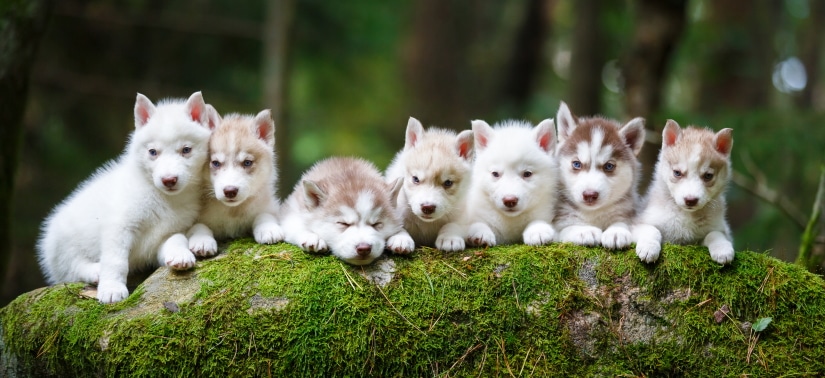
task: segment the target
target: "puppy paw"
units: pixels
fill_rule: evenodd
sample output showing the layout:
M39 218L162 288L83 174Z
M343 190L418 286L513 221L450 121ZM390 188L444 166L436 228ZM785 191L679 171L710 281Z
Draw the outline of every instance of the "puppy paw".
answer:
M107 280L100 283L97 289L97 297L98 301L105 304L108 303L116 303L128 297L129 293L125 284L120 282Z
M415 244L413 240L410 235L405 232L401 232L403 233L396 234L390 237L387 242L387 248L393 252L399 254L407 254L412 252L415 248Z
M196 263L195 255L189 250L181 248L171 248L166 251L166 253L164 261L166 266L175 270L187 270L194 267Z
M555 234L553 227L545 223L537 223L527 227L523 235L524 243L528 245L533 245L535 246L549 244L554 240Z
M490 228L486 225L480 223L476 223L470 226L468 240L471 245L478 247L491 247L496 245L496 239L495 235Z
M100 263L92 263L88 264L85 264L79 267L78 277L80 281L93 284L98 284L99 280L100 270Z
M632 235L631 231L623 227L608 227L602 234L601 241L601 245L609 249L622 249L628 247L632 242Z
M729 241L725 240L720 240L712 243L708 246L710 257L716 262L720 264L727 264L733 261L735 252L732 245Z
M284 240L284 233L281 227L277 223L269 222L258 225L253 231L254 238L257 243L262 244L274 244L280 242Z
M561 234L561 242L567 242L585 246L594 246L600 244L602 236L602 230L596 227L590 226L571 226L564 229L564 230Z
M465 248L465 242L463 238L459 236L445 235L438 235L435 244L436 248L442 251L451 252L463 251Z
M196 256L203 257L214 256L217 252L217 243L213 236L209 235L192 235L188 240L188 244L189 250Z
M660 254L661 248L661 244L657 242L649 240L639 240L636 244L636 253L641 261L647 263L651 263L656 262Z
M297 244L306 252L323 252L327 251L328 247L325 241L321 239L317 234L311 233L306 233L299 236Z

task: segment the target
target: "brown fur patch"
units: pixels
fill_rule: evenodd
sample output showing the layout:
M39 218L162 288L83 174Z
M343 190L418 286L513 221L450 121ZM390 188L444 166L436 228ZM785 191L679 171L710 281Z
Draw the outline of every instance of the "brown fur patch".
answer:
M577 147L580 142L588 142L592 140L592 136L595 130L601 130L605 136L601 146L610 145L613 147L613 155L616 159L624 161L631 161L635 159L632 148L626 144L624 139L619 132L622 126L614 121L600 117L586 118L588 117L581 117L577 119L577 126L564 142L559 152L564 155L575 155L577 152Z

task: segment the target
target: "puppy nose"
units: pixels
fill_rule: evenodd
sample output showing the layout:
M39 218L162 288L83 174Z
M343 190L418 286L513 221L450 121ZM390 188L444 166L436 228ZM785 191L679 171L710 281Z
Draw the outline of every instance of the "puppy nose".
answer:
M357 244L355 248L358 255L361 256L367 256L371 253L372 247L370 244L362 242L362 243Z
M170 189L172 189L176 184L178 179L177 176L167 176L162 178L162 182L164 186Z
M597 201L599 196L599 193L595 191L586 191L582 193L583 197L583 198L586 203L591 204Z
M689 207L693 207L697 205L698 203L698 198L694 197L685 197L684 200L685 205Z
M436 209L436 206L431 204L423 204L425 205L421 205L421 211L425 214L429 215L434 213Z
M228 186L223 189L224 196L231 199L236 197L238 193L238 188L233 186Z
M504 205L509 208L512 208L518 205L518 197L514 196L505 196L502 200Z

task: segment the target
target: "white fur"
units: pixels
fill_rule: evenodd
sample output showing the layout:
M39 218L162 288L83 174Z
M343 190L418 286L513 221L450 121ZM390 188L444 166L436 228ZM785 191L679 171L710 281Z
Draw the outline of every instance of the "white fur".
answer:
M477 246L491 246L499 244L525 243L531 245L549 244L557 234L550 223L553 219L557 188L557 166L553 154L556 142L556 135L552 119L546 119L534 128L527 122L507 121L494 128L479 120L472 122L476 159L473 167L472 184L467 197L466 210L460 225L452 225L447 235L453 238L464 236L469 244Z
M388 239L388 249L398 253L411 252L416 245L434 246L442 250L450 251L463 250L465 246L463 237L451 238L442 231L450 223L456 221L463 210L467 190L470 186L473 140L472 131L466 130L457 135L451 131L432 128L425 130L419 121L411 117L408 122L404 149L397 154L388 168L385 176L388 183L400 179L404 182L397 201L397 207L404 222L405 231Z
M655 262L659 256L662 242L685 244L699 243L708 247L711 258L721 264L730 263L734 257L731 232L725 218L725 204L724 191L730 179L730 150L732 143L729 128L715 134L711 131L694 128L681 129L676 122L669 120L663 134L663 144L654 173L654 179L646 199L646 205L632 233L637 241L636 253L643 262ZM703 179L704 174L713 174L713 179L709 181ZM680 172L678 179L674 171ZM691 206L690 201L697 202Z
M211 180L205 180L203 207L197 223L188 232L190 250L198 256L210 256L217 253L217 239L234 238L251 234L257 242L263 244L272 244L283 240L284 234L276 219L279 203L275 196L275 189L278 177L274 150L274 125L269 110L263 110L255 116L246 116L231 114L222 119L218 116L219 124L210 139L210 162L205 168Z
M180 269L190 269L195 263L195 256L189 251L184 233L198 215L202 170L207 158L207 141L210 135L208 115L200 92L196 92L186 101L164 101L156 106L145 96L138 93L135 108L136 128L123 154L115 161L109 162L82 184L45 219L37 247L39 262L48 282L52 284L79 281L98 284L98 301L105 303L117 302L127 297L126 278L130 271L160 265Z

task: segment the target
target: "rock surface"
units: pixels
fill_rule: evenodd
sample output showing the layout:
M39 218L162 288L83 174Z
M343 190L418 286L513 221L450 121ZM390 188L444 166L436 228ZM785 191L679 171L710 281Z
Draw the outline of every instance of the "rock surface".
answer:
M539 248L520 245L448 254L425 248L408 257L387 256L364 268L347 265L331 256L308 255L289 245L260 246L249 240L238 240L217 258L200 261L194 270L178 274L162 267L144 281L125 302L112 305L99 304L82 284L58 285L25 293L0 311L0 376L493 376L500 375L623 376L733 376L822 376L825 365L825 281L797 267L760 254L740 251L732 265L723 267L711 261L705 248L666 246L657 264L641 264L631 250L618 252L560 244ZM749 325L769 316L773 320L764 331L756 332Z

